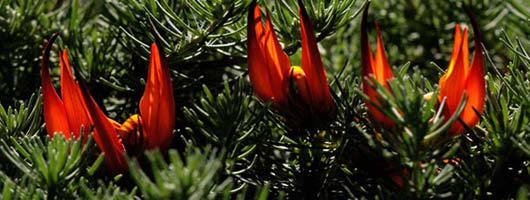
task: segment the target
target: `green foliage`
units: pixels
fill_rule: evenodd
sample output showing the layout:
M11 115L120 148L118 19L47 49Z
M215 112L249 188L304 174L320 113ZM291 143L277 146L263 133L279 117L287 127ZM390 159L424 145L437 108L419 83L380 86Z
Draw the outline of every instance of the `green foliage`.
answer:
M242 28L244 31L244 24L238 21L244 14L249 2L240 0L234 1L177 1L173 2L163 1L136 1L124 0L120 1L109 2L112 9L106 14L108 21L114 23L116 29L116 33L122 35L122 42L129 47L137 47L131 49L139 55L146 55L148 51L145 51L154 38L145 33L151 30L160 37L164 45L162 46L170 47L169 52L172 61L189 61L204 53L209 54L214 53L226 51L230 51L236 44L240 45L240 35Z
M483 196L488 196L492 194L503 195L515 194L517 189L530 181L530 172L528 166L528 160L530 156L527 151L528 147L529 133L528 133L530 114L527 108L530 104L529 98L523 94L529 93L529 85L525 80L530 69L529 59L525 57L528 51L519 39L512 40L503 32L502 40L508 49L514 52L511 63L504 70L504 74L498 69L502 69L490 60L489 64L494 71L488 75L490 79L488 86L489 89L487 105L483 122L485 128L475 136L470 138L471 142L467 148L465 156L471 156L479 158L482 165L474 166L467 162L468 168L462 175L469 179L474 178L479 179L476 181L483 181L481 184L471 188ZM476 170L492 172L490 175L476 175ZM508 181L504 177L508 175L513 178Z
M234 86L230 87L228 82L224 82L224 88L221 93L215 95L205 86L203 86L203 94L200 100L200 104L194 104L192 108L184 108L184 115L194 128L190 130L190 137L193 141L194 146L198 146L208 149L212 146L226 151L221 152L224 159L223 165L228 174L239 177L235 182L242 185L236 190L245 189L247 184L255 185L260 184L245 178L254 172L252 167L256 161L257 156L256 151L261 146L259 142L263 140L266 136L260 129L260 122L265 117L267 110L260 106L256 106L257 102L250 96L249 85L241 78L234 82ZM200 133L203 137L196 135ZM202 141L207 142L205 145Z
M144 198L149 199L230 199L230 192L232 181L230 178L223 178L220 173L222 169L222 162L216 158L216 151L210 153L204 154L197 150L190 150L194 153L187 153L186 157L182 159L177 151L171 150L168 152L169 162L166 162L160 152L148 152L146 156L149 161L152 174L148 176L145 172L141 170L140 165L135 161L130 161L129 166L132 177L138 186L139 190Z
M28 189L38 191L40 198L71 198L74 193L77 189L77 184L71 184L78 180L81 174L92 173L90 169L97 168L102 161L103 155L94 162L95 166L89 166L88 163L92 159L87 159L90 154L90 150L94 147L90 137L83 146L83 138L77 141L70 140L68 141L60 134L56 134L52 140L47 140L43 142L39 137L11 137L7 140L1 140L0 149L8 160L18 169L18 173L23 177L21 181L15 190L20 186L22 191L26 189L23 185L28 184ZM8 187L9 183L3 187ZM31 188L36 186L38 188ZM24 192L21 194L28 194ZM8 183L12 181L8 180Z
M99 179L95 184L90 182L86 179L81 178L79 182L81 193L80 191L79 199L83 199L98 200L102 199L109 200L117 199L121 200L130 199L138 199L136 195L136 188L132 189L132 191L123 191L120 186L113 182L106 183Z
M0 105L0 139L6 139L10 136L34 136L38 133L42 131L42 124L41 120L42 108L41 99L40 95L37 95L34 93L27 102L20 102L18 108L19 109L13 109L10 105L6 110L3 105Z
M53 30L48 29L56 15L53 11L54 9L55 1L37 0L39 1L25 0L19 1L5 0L0 1L0 36L2 43L0 50L0 80L2 80L0 84L0 91L2 91L0 98L0 102L11 103L13 97L26 98L35 91L37 82L32 82L32 80L38 80L39 76L38 63L40 62L38 58L41 53L41 45L44 38L51 34Z
M247 95L249 94L248 85L244 84L243 79L239 79L232 90L227 82L224 83L224 91L215 97L206 86L203 86L203 97L199 100L200 104L195 104L193 108L185 108L184 113L187 118L193 125L199 129L196 131L202 134L213 144L219 147L230 147L243 141L248 135L236 135L236 133L251 132L249 128L256 119L250 113L249 108L251 101L251 96Z
M449 119L444 119L442 113L444 101L437 106L437 93L427 80L417 72L409 75L405 74L389 82L389 92L381 84L371 85L384 100L377 108L394 122L393 128L383 127L373 122L364 122L367 129L363 130L367 146L360 143L359 154L367 153L373 158L364 158L360 157L355 160L362 163L369 162L375 163L376 168L375 173L370 171L365 164L357 164L359 168L369 171L363 176L374 177L380 181L387 182L386 187L381 192L386 195L390 195L396 186L402 188L400 195L405 198L423 199L428 198L446 198L456 194L459 189L451 184L454 179L455 168L454 163L447 163L441 161L453 159L460 145L459 141L449 138L446 132L462 111L466 102L462 100L454 116ZM380 188L371 188L373 193L377 192ZM425 94L433 96L426 99ZM401 68L406 70L408 64ZM382 177L377 177L382 175L376 173L383 173ZM393 183L388 185L389 180Z

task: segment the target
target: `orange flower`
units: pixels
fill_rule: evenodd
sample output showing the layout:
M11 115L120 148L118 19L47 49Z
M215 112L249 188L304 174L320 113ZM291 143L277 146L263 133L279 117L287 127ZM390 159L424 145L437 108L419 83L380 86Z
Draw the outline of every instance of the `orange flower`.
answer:
M448 120L456 111L463 96L467 99L464 109L460 115L460 119L454 122L449 131L450 136L454 136L460 134L465 130L464 125L471 128L475 126L480 120L480 115L484 112L485 85L481 39L477 23L472 17L472 23L475 34L475 41L473 58L470 66L469 63L469 54L467 37L468 32L465 27L462 36L460 27L457 23L455 30L455 37L451 59L446 73L439 79L440 93L438 97L439 103L446 97L443 113L445 119Z
M301 66L291 66L289 58L283 50L274 32L270 17L267 13L265 27L262 22L260 8L255 2L250 6L248 18L248 67L250 80L255 93L259 99L265 102L272 101L272 106L277 110L290 117L301 119L328 119L334 116L336 107L331 96L324 68L317 46L317 42L313 32L313 27L309 20L305 9L301 1L299 1L299 7L301 34L302 61Z
M378 83L384 86L388 90L387 80L393 79L393 74L387 59L378 25L376 23L377 39L375 58L373 57L371 48L368 40L367 25L368 5L364 10L361 27L361 44L362 66L362 85L363 91L370 99L365 103L374 121L381 124L386 127L393 127L393 121L383 114L376 106L380 106L380 97L370 83Z
M162 50L159 51L157 46L154 42L151 47L151 54L147 81L143 95L140 101L140 115L134 115L127 119L125 123L117 128L118 132L126 145L135 146L138 139L141 141L142 148L150 149L157 148L164 149L168 147L173 136L173 130L175 122L175 105L172 85L169 72L169 65Z
M85 87L81 88L77 81L75 81L69 63L66 50L59 54L60 58L60 79L62 99L59 97L52 84L49 72L49 59L51 47L58 34L54 34L47 45L43 55L41 80L42 88L44 115L47 131L51 138L56 134L63 134L68 140L73 133L74 139L78 139L81 133L85 136L90 132L91 128L94 128L94 139L105 156L106 161L112 173L122 172L127 170L127 165L124 156L124 147L120 142L115 131L112 127L112 125L92 98ZM83 126L83 133L79 132Z

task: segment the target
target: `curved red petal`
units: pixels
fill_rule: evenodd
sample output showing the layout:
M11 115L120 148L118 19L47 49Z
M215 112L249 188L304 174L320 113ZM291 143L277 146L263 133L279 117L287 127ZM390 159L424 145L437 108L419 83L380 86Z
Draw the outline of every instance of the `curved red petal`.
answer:
M319 53L316 39L314 33L313 28L306 11L301 1L299 0L299 8L301 32L302 60L302 67L304 70L311 94L312 99L310 103L317 114L324 114L334 112L335 108L335 105L331 96L328 83L326 77L326 73Z
M151 47L151 54L147 81L143 96L140 101L140 112L145 142L148 149L157 148L164 149L168 147L173 136L173 131L175 120L175 105L173 93L173 89L170 77L168 64L164 54L160 51L154 42Z
M46 128L48 133L51 138L55 132L61 132L64 134L65 138L69 139L71 131L69 127L68 120L64 105L62 101L59 97L51 82L49 70L49 59L51 47L58 34L54 34L49 41L46 46L43 55L41 66L41 81L42 87L43 107L44 119L46 124Z
M393 121L380 111L376 106L380 105L379 101L380 97L373 87L370 86L369 80L374 80L387 87L386 80L393 78L393 75L387 60L378 26L376 23L377 37L376 55L374 59L368 39L367 26L368 5L364 10L361 25L361 45L362 67L362 86L363 92L367 95L370 100L365 102L372 119L383 126L388 127L393 127Z
M472 65L471 69L466 85L466 92L468 99L466 106L461 115L461 118L465 124L469 127L474 127L478 123L480 119L480 115L484 112L485 94L485 82L482 61L476 61L480 59L478 58L476 56Z
M468 29L466 28L464 28L464 32L463 37L462 46L460 51L462 55L463 63L462 63L464 66L464 75L467 79L469 72L470 68L469 61L469 54L468 35Z
M484 111L485 97L484 58L483 58L481 42L480 31L478 28L478 25L474 19L472 19L472 22L475 35L475 42L473 58L466 82L466 91L468 95L468 99L465 110L462 112L461 117L464 122L469 127L474 127L480 120L480 115L482 115Z
M283 50L277 39L269 15L266 19L265 28L263 25L261 18L261 13L258 5L254 2L249 9L247 33L247 44L248 46L247 57L249 76L255 94L263 101L267 101L272 100L277 108L280 107L284 107L286 98L287 90L284 75L287 73L290 66L290 62L288 57Z
M373 58L372 51L369 43L367 29L367 20L368 10L369 6L366 6L365 10L363 11L363 15L361 25L361 63L362 67L361 72L363 79L363 90L364 88L366 76L367 77L374 73L373 68L372 66L375 65L375 61Z
M462 98L463 93L465 89L466 77L467 72L466 65L468 61L464 60L465 58L465 51L469 51L466 49L462 49L466 46L463 40L467 40L466 35L467 37L467 29L464 30L464 38L461 38L460 33L460 29L458 25L456 25L455 40L456 49L454 46L451 61L446 73L442 76L439 82L440 88L439 100L441 101L446 96L446 103L443 108L447 110L445 118L449 119L456 110Z
M468 32L466 28L462 37L459 35L460 30L459 26L456 27L455 40L455 45L449 68L447 72L440 80L440 93L439 100L446 96L446 108L444 108L444 115L447 120L453 115L456 110L465 91L467 102L460 116L460 120L455 122L449 130L449 134L453 136L461 133L465 130L462 123L469 127L474 127L479 121L484 109L485 86L482 51L480 44L480 35L477 24L473 24L475 31L475 49L471 66L469 64L469 55L467 38ZM459 48L456 48L458 42L460 42Z
M109 168L109 172L114 174L127 172L128 168L127 163L125 157L125 150L119 139L112 121L108 119L91 96L85 85L81 85L80 91L88 113L88 115L93 125L94 135L93 133L94 140L98 146L105 155L105 160L106 164Z
M74 79L70 66L66 50L60 53L60 72L61 92L62 98L67 116L69 125L73 132L76 139L79 137L81 127L84 127L84 133L85 139L89 132L89 128L91 125L89 117L86 109L86 105L83 99L78 83Z
M378 25L376 22L377 40L377 45L375 59L375 69L373 70L375 73L376 78L380 84L384 85L388 90L387 81L393 78L393 73L388 62L384 47L382 40L381 33Z
M455 64L460 53L462 42L462 36L461 29L459 24L456 24L455 28L453 46L452 53L448 67L445 74L441 77L439 84L442 86L447 78L451 74L455 67Z

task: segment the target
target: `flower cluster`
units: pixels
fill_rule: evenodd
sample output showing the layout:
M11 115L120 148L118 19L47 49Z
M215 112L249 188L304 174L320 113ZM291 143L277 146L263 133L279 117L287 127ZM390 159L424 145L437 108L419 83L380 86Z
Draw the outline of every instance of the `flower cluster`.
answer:
M250 8L248 18L248 67L250 79L256 95L263 102L272 102L272 107L287 118L287 120L305 120L312 124L316 120L329 119L335 115L335 105L330 92L322 62L318 50L312 26L303 5L299 0L302 52L302 67L292 66L288 58L277 39L269 16L266 17L265 25L262 24L259 6L254 3ZM453 53L446 74L441 77L439 82L440 90L438 98L439 106L443 106L443 114L446 121L456 114L461 101L465 103L464 108L456 121L449 130L449 135L457 135L463 132L466 127L474 127L479 121L484 109L485 86L481 40L477 24L474 20L472 20L475 36L475 49L471 66L469 62L469 57L467 35L467 28L462 35L460 26L456 25ZM361 28L362 80L362 90L368 97L365 102L372 120L383 127L388 128L393 127L394 122L382 112L383 100L376 90L377 85L381 85L392 95L388 82L393 78L393 72L388 62L379 28L376 23L377 41L375 55L374 57L368 40L367 25L368 5L364 10Z
M250 80L255 93L258 98L265 102L272 101L272 107L276 110L284 114L287 118L299 121L303 121L305 125L328 120L334 118L336 107L331 94L326 77L326 73L317 47L317 42L314 34L312 25L309 20L304 6L300 6L299 10L300 18L301 40L302 53L301 66L291 66L289 58L283 50L276 36L269 16L266 17L265 26L263 26L260 9L258 5L254 2L250 7L248 18L248 68Z
M134 114L122 124L108 118L92 97L81 77L74 78L66 50L59 53L61 96L57 94L51 82L49 58L52 44L59 34L55 34L46 46L42 62L42 90L46 128L49 135L62 134L67 138L77 139L93 131L95 140L105 157L110 171L116 173L127 171L127 165L124 156L129 149L138 150L159 148L164 149L168 148L172 139L175 122L175 105L168 63L162 50L154 42L152 46L147 81L143 95L139 102L139 114ZM299 126L310 127L325 125L335 118L337 108L328 83L324 66L319 53L313 28L302 2L298 1L299 6L301 47L301 66L292 66L289 58L277 38L268 11L264 23L260 8L255 1L249 7L247 32L248 36L248 69L250 81L256 95L263 103L270 103L273 110L284 116L289 123ZM444 119L448 121L454 114L460 114L449 130L449 134L453 136L460 134L478 123L484 110L485 87L481 39L476 21L472 20L475 37L473 60L470 65L467 36L469 32L464 27L463 34L460 27L456 25L452 56L446 73L439 80L440 91L438 97L439 105L443 111ZM361 25L362 89L367 97L365 104L373 121L385 128L393 128L394 122L382 112L384 100L375 89L380 85L392 95L391 89L388 83L394 77L385 52L380 30L376 23L377 40L374 57L369 43L367 29L368 5L364 11ZM465 103L461 112L457 111L461 103Z
M172 86L169 74L169 67L163 52L154 42L151 47L151 54L146 87L143 96L140 101L140 113L132 116L122 124L118 123L107 117L91 96L87 87L78 75L78 80L74 79L66 50L59 54L60 60L60 74L61 98L52 86L49 70L50 66L49 61L51 46L59 34L55 34L45 47L42 63L42 92L44 108L44 117L48 134L51 138L56 134L62 134L68 139L78 139L82 135L86 137L93 129L95 141L104 154L109 172L114 173L120 173L127 170L127 164L125 158L126 149L140 149L167 148L172 137L175 118L175 105Z
M475 40L473 60L471 65L469 65L469 55L467 38L468 32L465 28L462 35L460 25L457 24L455 28L455 36L451 58L447 71L439 80L439 84L440 90L438 98L440 106L443 106L443 114L446 121L450 119L453 115L457 114L457 109L461 102L465 102L464 109L460 114L458 119L450 128L448 133L452 136L460 134L465 130L464 127L474 127L479 121L484 109L485 85L483 63L483 59L480 33L477 24L472 17L472 22L475 34ZM377 106L380 106L380 97L369 82L376 82L382 85L390 92L388 82L393 76L385 54L379 29L376 23L378 37L377 42L376 56L373 59L367 36L367 28L366 20L368 12L368 6L364 11L361 30L362 60L363 91L368 95L367 106L372 116L373 120L387 127L392 127L393 122L388 117L381 113Z

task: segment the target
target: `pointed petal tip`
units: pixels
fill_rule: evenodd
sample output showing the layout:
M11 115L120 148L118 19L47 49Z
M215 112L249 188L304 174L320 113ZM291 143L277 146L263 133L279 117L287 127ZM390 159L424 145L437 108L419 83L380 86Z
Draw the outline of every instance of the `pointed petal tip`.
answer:
M366 26L366 20L368 16L370 4L370 1L368 1L365 6L363 12L362 19L362 23L364 22Z
M42 69L44 72L44 68L48 69L50 52L54 42L56 39L60 34L60 32L57 32L53 34L52 35L49 39L48 42L45 43L45 45L43 53L42 64L41 62Z
M160 52L163 56L165 56L164 49L163 51L163 46L164 46L161 39L160 38L158 34L154 33L153 34L155 38L155 43L154 41L151 45L151 52L154 48L155 49Z
M364 9L362 17L361 26L361 45L365 46L365 43L368 43L367 32L367 21L369 9L369 4L367 4Z
M297 0L298 6L299 4L299 9L303 9L305 13L305 7L302 0Z
M361 53L362 73L363 77L368 75L371 71L371 64L372 60L373 60L370 46L368 38L367 25L367 20L369 4L365 6L363 13L361 25Z
M455 26L455 33L457 31L461 33L462 31L462 25L461 27L460 23L456 23Z
M254 21L255 13L257 12L259 13L260 8L256 1L254 0L254 2L253 0L249 6L249 10L248 21L249 25L251 22L253 25Z
M175 110L173 91L167 60L163 54L162 49L158 49L158 45L154 44L152 46L149 64L147 80L145 87L144 93L140 101L139 107L142 118L141 122L142 131L147 143L147 148L150 148L166 146L170 141L172 136L171 134L174 126Z
M51 50L52 45L56 39L60 34L60 32L57 32L53 34L52 35L49 39L45 46L45 52L48 52L48 54Z
M298 4L299 10L300 19L301 23L305 23L305 21L309 21L307 11L302 1L300 0L298 0Z
M255 6L257 3L257 1L256 0L252 0L250 4L249 5L249 10L252 10Z
M375 25L377 36L378 41L382 41L382 38L379 24L376 20L375 23L374 21Z
M475 15L471 9L470 7L465 4L464 3L463 7L466 13L470 19L473 29L475 37L475 42L479 44L482 39L482 37L477 19ZM481 48L480 46L479 48Z
M153 42L151 46L151 55L154 52L159 56L161 60L163 65L166 65L168 63L166 57L163 46L158 42Z
M46 124L46 129L51 139L55 133L62 133L68 140L70 137L70 129L68 125L68 120L63 102L57 93L51 82L51 79L49 71L49 60L50 52L54 42L60 33L53 34L45 45L45 50L44 48L41 66L41 77L43 105L43 110L44 120Z

